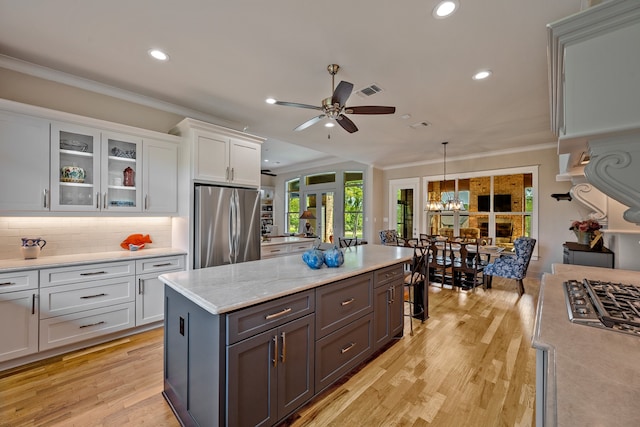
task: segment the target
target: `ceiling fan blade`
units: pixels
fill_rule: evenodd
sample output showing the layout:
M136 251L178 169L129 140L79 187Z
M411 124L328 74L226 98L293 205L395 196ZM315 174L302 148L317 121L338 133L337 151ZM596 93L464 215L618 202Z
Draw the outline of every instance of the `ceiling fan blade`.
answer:
M348 118L342 114L338 116L337 121L340 126L348 132L351 133L357 132L358 130L357 126Z
M320 121L327 116L324 114L320 114L320 115L308 120L297 127L293 129L295 130L293 131L299 131L303 130Z
M344 106L347 100L351 94L353 89L353 84L345 81L341 81L336 88L333 94L332 99L332 105L337 103L341 106Z
M293 107L311 109L318 110L322 111L322 107L318 106L313 106L313 105L297 103L280 101L276 101L274 105L279 105Z
M344 112L348 114L395 114L395 107L381 106L356 106L354 107L346 107Z

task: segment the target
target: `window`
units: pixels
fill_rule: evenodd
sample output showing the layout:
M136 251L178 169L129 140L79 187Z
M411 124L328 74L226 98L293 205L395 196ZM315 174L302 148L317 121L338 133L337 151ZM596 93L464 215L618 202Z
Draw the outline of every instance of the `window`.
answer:
M493 171L489 175L485 171L480 177L473 174L462 174L459 178L447 182L425 179L425 186L428 200L440 198L445 200L456 195L461 200L463 207L459 212L447 211L427 212L426 232L430 234L443 234L459 236L469 229L483 237L491 237L495 245L509 249L513 248L513 241L520 236L536 237L535 225L537 221L535 183L537 179L537 167L513 168L515 169Z
M286 188L286 229L288 233L298 233L300 220L299 218L301 214L300 209L300 193L299 189L300 185L300 179L296 178L285 182Z
M330 183L334 183L336 180L336 172L329 172L327 173L318 174L312 175L307 175L305 178L305 183L307 186L312 185Z
M344 235L347 237L354 237L363 238L363 208L364 204L363 191L363 172L344 172Z

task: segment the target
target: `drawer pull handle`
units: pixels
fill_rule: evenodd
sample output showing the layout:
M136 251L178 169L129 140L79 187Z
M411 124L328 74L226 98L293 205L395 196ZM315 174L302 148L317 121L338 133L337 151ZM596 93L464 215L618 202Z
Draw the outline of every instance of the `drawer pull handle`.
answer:
M341 306L345 306L350 304L354 302L355 300L355 298L350 298L352 299L346 300L341 302Z
M277 313L266 315L265 318L266 320L270 320L284 315L292 311L292 308L288 307L290 308L286 308L281 311Z
M282 250L280 249L275 249L277 250L273 250L269 251L272 253L279 252Z
M154 264L153 267L161 267L173 265L172 264L171 262L164 262L166 263Z
M95 323L84 325L79 326L79 328L85 328L100 325L105 323L105 321L100 321Z
M99 297L105 296L108 294L103 293L99 294L86 296L81 296L80 299L87 299Z
M285 332L282 332L281 336L282 340L281 360L282 364L286 362L286 337Z
M351 342L350 344L345 347L341 349L341 354L343 354L351 350L356 344L355 342Z
M90 276L95 275L106 274L106 271L96 271L98 272L93 272L83 273L79 274L82 276Z
M3 282L5 283L0 283L0 286L9 285L14 285L17 283L13 282Z

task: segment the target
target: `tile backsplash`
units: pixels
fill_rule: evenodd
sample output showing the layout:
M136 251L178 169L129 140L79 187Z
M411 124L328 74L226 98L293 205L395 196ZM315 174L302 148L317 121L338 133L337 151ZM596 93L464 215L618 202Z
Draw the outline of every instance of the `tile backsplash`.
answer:
M128 235L137 233L149 234L153 243L147 246L153 248L166 248L171 247L171 236L172 222L170 217L46 217L0 217L0 259L22 258L20 247L22 237L37 238L45 239L47 243L40 256L69 255L79 253L91 253L123 250L119 245Z

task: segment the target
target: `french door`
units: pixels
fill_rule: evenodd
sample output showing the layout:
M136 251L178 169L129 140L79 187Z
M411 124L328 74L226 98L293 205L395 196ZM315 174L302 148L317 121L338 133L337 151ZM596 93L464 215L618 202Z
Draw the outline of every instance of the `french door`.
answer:
M312 233L320 238L322 242L331 242L334 237L335 198L335 190L323 190L321 191L305 192L305 210L309 210L315 217L315 219L301 220L301 232L307 232L306 223L310 223L310 229Z
M418 191L419 179L403 179L390 181L389 188L389 229L395 229L399 237L408 238L413 238L418 236L418 230L417 215L419 195Z

